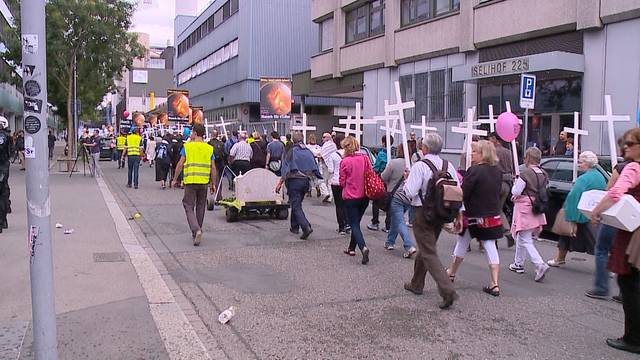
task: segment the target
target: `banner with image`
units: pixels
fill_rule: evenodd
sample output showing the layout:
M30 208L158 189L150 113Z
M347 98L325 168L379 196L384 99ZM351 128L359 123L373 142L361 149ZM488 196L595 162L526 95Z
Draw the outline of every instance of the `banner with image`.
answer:
M199 124L204 124L204 107L191 106L191 123L192 125Z
M282 78L260 78L260 112L262 120L289 120L292 106L292 87L290 79Z
M189 94L188 90L171 89L167 91L167 110L168 120L176 122L188 122L189 118Z

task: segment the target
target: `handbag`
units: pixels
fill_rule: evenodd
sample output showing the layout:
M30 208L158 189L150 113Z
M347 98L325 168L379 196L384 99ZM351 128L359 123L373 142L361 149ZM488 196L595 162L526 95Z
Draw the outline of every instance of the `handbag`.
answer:
M551 231L556 234L562 236L575 237L577 232L577 224L572 222L567 221L565 218L565 211L563 207L558 213L555 220Z
M366 197L372 200L376 200L381 198L385 196L386 192L386 188L384 183L380 177L373 170L369 161L365 158L369 166L365 171L364 178L364 185L365 193Z
M381 210L385 212L388 212L390 205L391 202L395 193L399 187L404 181L402 177L399 182L396 185L391 192L386 192L384 196L383 197L379 199L374 201L374 204Z

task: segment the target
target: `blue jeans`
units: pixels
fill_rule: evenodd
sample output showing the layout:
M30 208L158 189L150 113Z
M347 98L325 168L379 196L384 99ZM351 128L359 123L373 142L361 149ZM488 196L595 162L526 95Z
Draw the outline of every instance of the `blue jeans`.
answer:
M140 156L136 155L129 155L127 156L128 160L128 180L127 185L131 186L132 184L132 177L133 179L133 184L136 188L138 185L138 179L140 159Z
M305 215L302 207L302 203L309 189L309 179L295 178L286 180L287 191L291 208L291 229L297 232L301 227L303 231L307 231L311 226Z
M617 231L616 229L610 226L602 224L599 229L596 239L595 250L595 263L594 292L599 295L608 296L609 292L609 273L607 269L608 258L610 249Z
M346 214L347 214L348 222L351 227L351 239L349 247L349 250L355 250L356 243L360 249L363 249L366 245L360 226L361 220L368 206L369 201L366 197L361 199L344 199Z
M404 249L408 250L415 245L414 244L409 232L408 228L404 220L404 214L409 210L410 206L401 202L400 200L393 198L390 204L387 216L391 218L391 225L385 245L394 245L396 239L399 234L403 240Z

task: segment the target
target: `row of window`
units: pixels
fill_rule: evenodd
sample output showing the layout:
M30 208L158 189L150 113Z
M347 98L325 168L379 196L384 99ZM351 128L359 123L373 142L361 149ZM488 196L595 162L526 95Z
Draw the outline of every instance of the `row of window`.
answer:
M209 123L219 123L220 117L224 117L223 118L225 122L233 121L238 119L238 106L231 106L229 107L221 108L213 110L204 111L204 117L208 119ZM227 131L230 131L232 127L227 125Z
M205 58L179 74L177 78L177 84L180 85L211 69L220 65L228 61L233 58L238 56L238 39L236 39L220 48Z
M216 28L229 18L239 10L239 0L229 0L217 11L204 22L185 39L178 46L178 58Z
M385 0L371 0L364 4L351 10L346 13L345 34L346 38L345 42L348 43L364 39L384 33L385 25L384 16ZM440 16L459 10L460 6L460 0L401 0L401 22L402 26L407 26L422 21ZM332 17L319 24L320 43L320 51L326 51L333 48L334 28L334 21Z

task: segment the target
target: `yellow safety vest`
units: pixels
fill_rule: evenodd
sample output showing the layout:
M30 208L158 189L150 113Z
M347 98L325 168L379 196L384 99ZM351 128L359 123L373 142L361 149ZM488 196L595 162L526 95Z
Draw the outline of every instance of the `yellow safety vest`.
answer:
M247 139L247 143L250 144L256 141L255 140L253 137L251 137Z
M126 137L127 154L129 156L140 156L140 147L142 139L140 135L135 134L131 134Z
M121 151L124 150L127 138L125 136L121 135L117 137L116 146L117 150Z
M210 180L211 164L211 160L213 153L213 147L207 143L201 142L188 142L184 143L184 147L186 158L184 166L183 174L184 184L208 184Z

